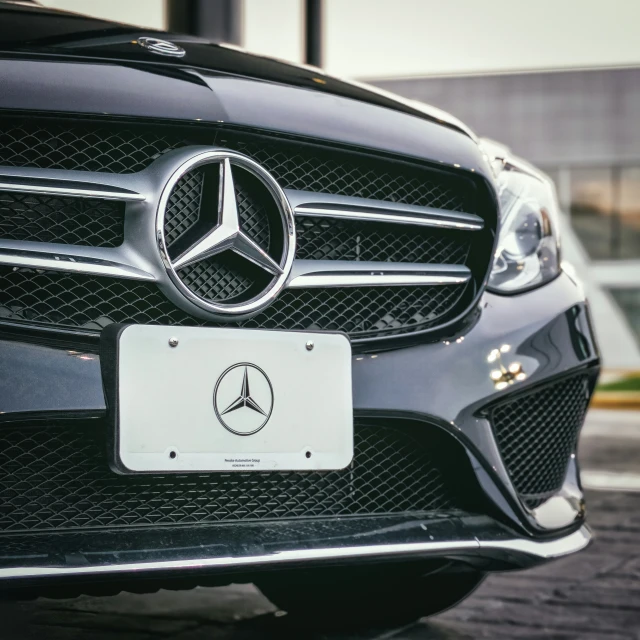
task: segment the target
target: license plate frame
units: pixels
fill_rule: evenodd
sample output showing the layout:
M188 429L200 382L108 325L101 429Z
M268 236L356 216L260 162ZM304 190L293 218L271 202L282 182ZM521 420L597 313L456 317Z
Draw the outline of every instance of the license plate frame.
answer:
M336 470L348 467L353 457L353 417L351 363L351 345L346 334L249 329L144 325L111 325L103 330L101 338L101 360L110 422L109 455L111 468L119 474L213 472Z

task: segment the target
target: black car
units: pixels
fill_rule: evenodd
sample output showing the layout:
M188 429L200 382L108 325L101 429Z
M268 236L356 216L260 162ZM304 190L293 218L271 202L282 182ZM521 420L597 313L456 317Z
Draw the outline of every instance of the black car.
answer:
M579 551L590 542L576 456L578 436L599 371L599 358L581 285L560 259L554 188L544 175L495 146L483 144L464 125L437 110L328 75L187 36L147 31L21 3L0 3L0 589L11 595L98 593L251 581L291 614L348 616L351 620L400 621L439 612L470 594L488 572L524 568Z

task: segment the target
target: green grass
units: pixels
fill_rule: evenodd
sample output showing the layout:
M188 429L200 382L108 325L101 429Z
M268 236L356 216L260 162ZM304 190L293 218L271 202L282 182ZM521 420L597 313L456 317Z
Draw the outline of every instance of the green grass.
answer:
M640 392L640 375L632 375L630 376L610 383L597 385L597 391L607 392L612 391L616 392L623 391L631 391Z

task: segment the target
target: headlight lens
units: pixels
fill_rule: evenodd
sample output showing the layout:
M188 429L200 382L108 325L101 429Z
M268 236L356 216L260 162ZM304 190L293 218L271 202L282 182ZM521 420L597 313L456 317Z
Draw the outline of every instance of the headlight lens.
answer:
M498 175L499 195L501 214L501 225L492 272L488 284L490 289L503 293L515 293L544 284L557 276L560 270L558 227L558 212L553 184L543 176L538 176L508 164Z

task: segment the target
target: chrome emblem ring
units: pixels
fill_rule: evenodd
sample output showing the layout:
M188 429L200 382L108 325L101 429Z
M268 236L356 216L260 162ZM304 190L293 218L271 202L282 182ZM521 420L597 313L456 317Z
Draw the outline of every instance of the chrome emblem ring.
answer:
M174 172L164 187L159 203L156 224L157 243L164 266L173 284L184 297L214 318L235 317L254 313L270 304L284 287L292 268L295 251L295 228L293 212L285 193L269 173L248 157L226 150L204 151L189 159ZM167 244L165 233L165 218L169 199L179 180L188 173L199 168L210 169L217 166L217 202L210 207L218 211L205 211L201 218L214 222L198 226L197 237L191 239L190 246L182 247L178 256ZM204 265L228 252L250 263L261 275L254 291L246 299L225 301L207 298L188 284L190 278L180 277L197 264ZM274 212L270 233L278 237L276 242L270 242L268 246L262 246L250 235L250 229L246 229L234 182L234 170L239 170L249 174L263 186L263 198ZM200 208L207 207L201 200Z

